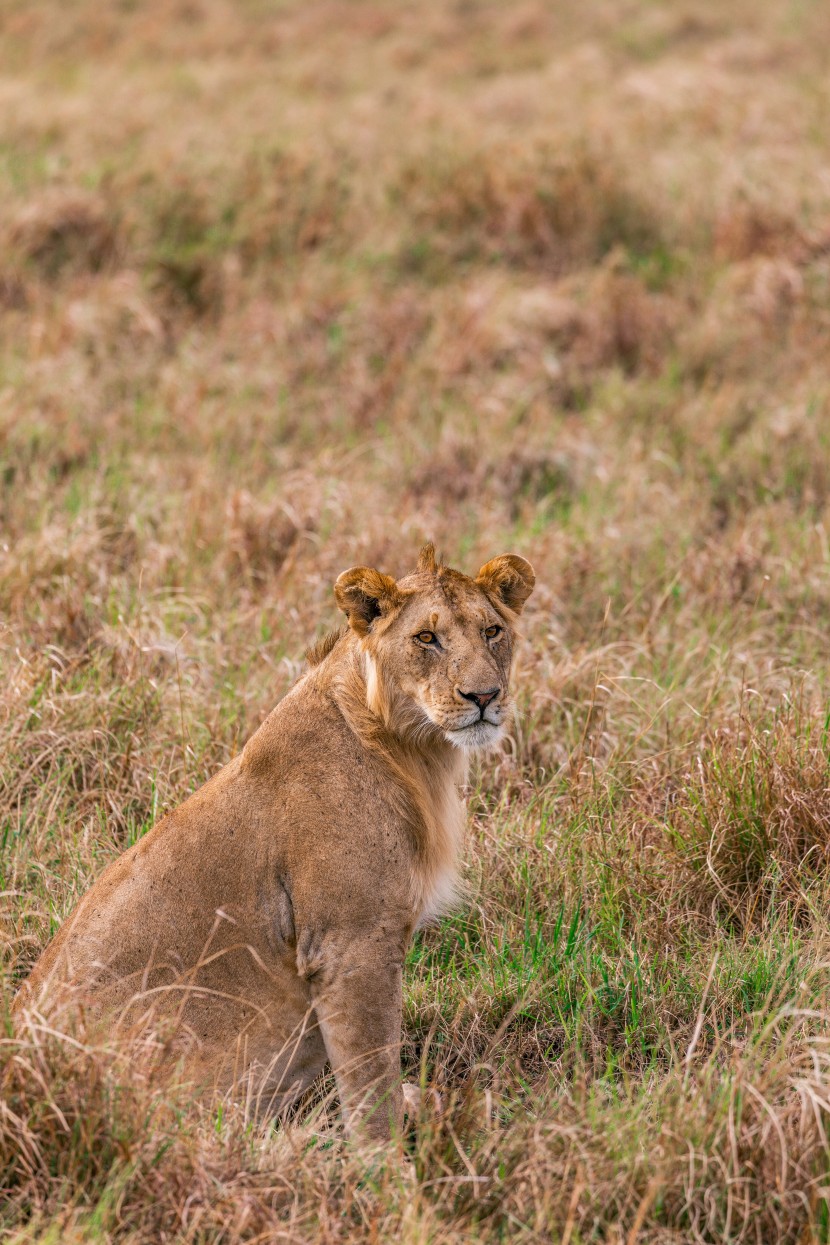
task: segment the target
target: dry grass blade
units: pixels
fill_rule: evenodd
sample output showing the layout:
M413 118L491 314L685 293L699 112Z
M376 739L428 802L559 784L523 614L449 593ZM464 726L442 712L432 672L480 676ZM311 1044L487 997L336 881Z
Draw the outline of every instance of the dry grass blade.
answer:
M29 1021L0 1033L0 1235L13 1241L248 1242L466 1241L817 1242L830 1240L828 994L830 483L827 6L683 0L671 5L424 3L119 5L10 6L0 56L0 725L0 933L3 1009L38 953L102 867L234 754L338 623L330 586L343 568L364 563L402 574L426 539L467 570L510 548L530 558L538 574L515 676L521 711L507 748L480 763L469 796L467 901L460 912L419 935L406 964L404 1066L424 1091L414 1129L392 1151L366 1160L342 1144L328 1081L278 1126L254 1121L256 1103L201 1099L161 1070L163 1034L105 1035Z

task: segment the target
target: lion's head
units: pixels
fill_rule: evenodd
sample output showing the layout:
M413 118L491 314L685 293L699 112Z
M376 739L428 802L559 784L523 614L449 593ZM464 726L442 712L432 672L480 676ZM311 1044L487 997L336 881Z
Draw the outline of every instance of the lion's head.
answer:
M364 661L369 705L392 729L410 736L443 737L461 749L491 748L502 736L511 711L508 683L515 636L515 620L535 585L535 572L524 558L508 553L486 563L474 579L437 562L432 545L423 548L415 572L398 581L372 568L355 567L338 576L334 589L336 598L358 638Z

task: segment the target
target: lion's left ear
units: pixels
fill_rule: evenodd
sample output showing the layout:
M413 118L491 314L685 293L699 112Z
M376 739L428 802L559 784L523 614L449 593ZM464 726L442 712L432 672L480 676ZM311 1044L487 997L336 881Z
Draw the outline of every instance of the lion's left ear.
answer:
M481 567L475 582L491 595L499 600L516 614L520 613L535 584L535 573L530 563L519 555L507 554L496 557Z
M347 616L351 628L360 635L367 634L375 619L386 613L400 603L401 595L393 578L372 568L364 567L355 567L342 573L335 582L334 591L338 605Z

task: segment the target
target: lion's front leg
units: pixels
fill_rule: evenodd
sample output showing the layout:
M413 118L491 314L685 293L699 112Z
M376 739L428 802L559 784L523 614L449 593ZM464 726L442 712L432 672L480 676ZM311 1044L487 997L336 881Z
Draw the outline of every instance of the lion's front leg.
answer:
M329 1060L336 1077L344 1120L348 1134L373 1141L385 1141L402 1128L404 1103L401 1082L400 1055L402 1004L402 967L400 963L370 963L363 960L358 950L352 947L349 961L330 970L323 968L312 980L312 998ZM377 951L376 944L366 948L367 958Z

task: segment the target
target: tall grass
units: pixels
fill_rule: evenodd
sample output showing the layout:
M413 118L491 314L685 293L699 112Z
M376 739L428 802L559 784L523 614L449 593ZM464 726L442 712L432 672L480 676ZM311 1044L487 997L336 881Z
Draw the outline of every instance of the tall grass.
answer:
M290 1121L255 1121L244 1101L197 1099L165 1060L164 1033L140 1032L118 1044L83 1022L4 1024L0 1038L0 1232L12 1242L429 1241L828 1241L828 1192L828 612L830 605L828 406L828 18L823 6L692 3L576 6L384 3L93 6L83 1L11 7L0 52L0 723L0 904L3 1013L40 950L104 866L233 755L301 670L304 649L336 621L331 585L342 568L365 562L402 575L427 537L467 570L512 547L538 570L515 675L520 712L508 745L473 774L462 909L416 939L406 966L403 1066L425 1089L419 1119L390 1152L366 1157L343 1145L331 1083L323 1079Z

